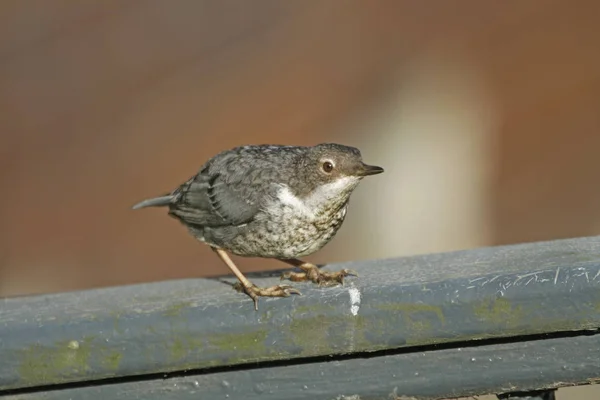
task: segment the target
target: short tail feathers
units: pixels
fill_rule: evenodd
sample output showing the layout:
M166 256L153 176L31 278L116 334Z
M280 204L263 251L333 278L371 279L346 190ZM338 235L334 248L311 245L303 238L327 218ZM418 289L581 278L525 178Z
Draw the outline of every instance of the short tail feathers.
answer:
M138 203L131 208L134 209L139 209L149 207L158 207L167 206L174 200L175 196L173 195L168 195L166 196L158 197L144 200Z

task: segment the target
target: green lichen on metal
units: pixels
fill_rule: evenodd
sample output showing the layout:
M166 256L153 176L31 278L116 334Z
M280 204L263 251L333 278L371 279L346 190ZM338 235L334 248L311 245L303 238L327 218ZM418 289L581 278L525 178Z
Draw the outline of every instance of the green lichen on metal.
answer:
M261 329L248 332L232 333L221 333L208 336L206 340L209 346L221 352L251 352L256 355L262 355L266 354L266 343L265 343L268 333L267 329Z
M377 308L388 311L396 311L404 317L409 319L414 320L420 317L424 314L432 314L438 319L441 324L445 324L445 318L443 314L441 306L418 303L384 303L377 305Z
M299 318L292 320L288 328L288 336L294 345L300 347L302 355L314 355L326 353L331 351L329 332L329 328L333 322L332 317L324 315L315 315L314 317L302 319Z
M47 347L39 345L33 345L21 351L19 368L18 369L21 379L31 384L38 384L60 382L66 378L84 373L90 370L89 362L92 351L91 344L93 338L86 338L80 341L72 340L58 342L52 347Z
M291 348L298 348L301 356L310 356L337 353L348 349L363 348L370 348L371 344L366 335L368 330L367 319L360 315L341 315L335 312L335 307L331 305L318 303L310 305L297 307L291 314L292 319L283 332L286 339L290 341Z
M103 355L102 360L102 364L105 368L109 370L114 371L118 370L120 363L122 359L122 354L116 350L112 350Z
M415 345L416 344L424 344L424 339L430 337L435 328L434 326L435 320L441 327L446 323L445 318L441 306L428 304L410 303L384 303L377 306L380 310L391 312L401 316L402 320L401 323L403 328L407 330L408 334L406 340L407 344ZM388 318L390 323L397 326L399 322L392 318Z
M185 332L181 332L177 334L177 335L169 345L168 344L169 357L172 362L176 362L182 360L191 356L199 354L203 350L204 346L203 340L199 338L191 337L189 333Z
M513 307L508 299L501 297L499 298L489 298L485 299L480 302L473 305L473 311L475 316L482 321L496 326L515 327L522 323L527 324L524 320L524 313L520 305Z
M310 305L304 305L296 306L293 310L291 314L292 318L296 318L302 315L308 314L313 315L321 313L326 313L335 310L334 306L330 304L315 303Z
M187 345L186 347L182 340L178 338L174 338L174 339L170 346L169 347L170 356L171 360L176 361L184 358L188 352Z
M323 316L329 311L335 310L334 306L318 304L314 305L297 307L290 316L292 320L290 324L282 328L283 337L277 340L289 340L291 345L289 355L281 351L275 355L270 349L267 342L268 336L271 330L272 316L264 315L264 328L260 328L247 332L217 333L200 338L192 337L186 327L179 324L172 325L174 339L168 346L169 356L172 361L182 361L193 368L222 365L225 360L229 363L235 363L276 358L280 359L287 355L292 356L294 346L303 348L305 354L322 354L318 351L327 351L329 343L326 339L328 335L326 331L329 327L342 322L339 316ZM214 353L220 357L220 361L207 359L202 353L207 354ZM359 316L354 324L364 325L363 318ZM198 363L189 363L184 360L190 360L196 357L200 358ZM357 340L364 340L364 336L358 335ZM315 343L319 344L315 350Z
M163 311L163 315L167 317L176 317L180 316L183 310L190 307L193 303L190 301L180 301L182 302L177 302L170 305L167 309Z
M383 322L368 324L365 316L339 315L333 305L319 304L295 307L290 315L291 321L280 328L281 336L276 336L278 341L287 341L289 345L281 347L278 353L274 354L267 342L269 333L274 328L269 326L273 321L265 315L264 328L258 328L249 332L217 333L199 338L190 336L191 332L183 325L178 324L172 325L173 341L168 345L169 359L174 362L181 362L193 368L221 365L225 362L232 364L242 362L270 359L280 359L287 356L328 354L351 348L364 349L373 349L373 345L368 339L366 333L377 327L381 327ZM218 354L219 360L211 360L206 354ZM197 363L190 362L195 358L199 359Z
M328 333L331 325L334 322L329 314L334 307L328 304L314 303L315 304L300 306L296 307L290 315L292 319L287 327L285 336L289 339L292 345L300 348L301 355L307 356L327 353L331 351L330 340Z
M195 354L198 354L198 350L203 347L202 341L190 336L186 321L182 313L192 305L192 301L180 301L169 305L161 314L166 318L170 326L171 332L173 338L171 342L167 344L168 357L171 362L177 362L190 357ZM154 352L148 352L146 359L154 359ZM146 329L156 335L156 329L150 326Z
M399 329L407 332L406 344L415 344L432 335L436 325L443 326L445 322L445 317L440 306L425 304L402 303L395 302L375 305L382 312L368 315L369 316L347 314L341 315L335 311L333 306L318 304L298 308L293 314L286 335L294 345L300 348L301 355L307 356L338 353L345 350L358 351L373 351L389 347L388 341L381 339L397 336ZM400 321L394 315L400 317Z
M18 370L21 381L30 385L66 382L75 377L90 373L95 369L94 364L100 366L110 373L116 373L124 356L117 350L108 348L100 342L93 336L88 336L80 340L76 339L56 342L53 346L33 345L19 352L19 363Z

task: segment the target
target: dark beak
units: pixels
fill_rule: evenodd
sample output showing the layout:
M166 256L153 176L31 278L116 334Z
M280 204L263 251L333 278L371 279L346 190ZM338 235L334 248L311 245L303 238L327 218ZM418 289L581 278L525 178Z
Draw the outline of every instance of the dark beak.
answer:
M362 164L357 174L359 176L367 176L379 174L385 171L384 170L384 169L378 166L373 166L365 164Z

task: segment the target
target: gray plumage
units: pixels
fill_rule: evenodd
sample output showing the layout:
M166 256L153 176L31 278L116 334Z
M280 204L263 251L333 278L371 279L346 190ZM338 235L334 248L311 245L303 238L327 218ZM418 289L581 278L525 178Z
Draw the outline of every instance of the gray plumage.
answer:
M330 143L311 146L258 145L238 147L218 154L208 161L197 174L167 195L143 201L135 205L134 209L148 207L165 206L169 208L168 214L182 222L197 239L215 248L226 250L239 256L287 259L305 256L319 250L334 237L344 220L350 195L364 176L383 172L383 168L365 165L357 148Z

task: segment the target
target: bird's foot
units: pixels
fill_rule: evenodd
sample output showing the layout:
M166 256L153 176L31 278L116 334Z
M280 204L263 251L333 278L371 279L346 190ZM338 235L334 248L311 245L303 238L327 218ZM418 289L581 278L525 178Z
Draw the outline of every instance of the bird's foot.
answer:
M317 284L321 287L335 286L339 284L344 285L344 278L348 276L354 276L358 277L358 274L354 270L345 269L335 272L322 271L315 265L306 263L298 266L304 271L302 272L286 272L281 275L281 280L285 279L296 282L305 281L310 281Z
M291 286L287 285L279 285L266 288L260 288L253 284L246 286L240 282L235 283L232 288L241 293L244 293L250 297L253 301L255 310L258 310L258 297L288 297L293 294L298 295L302 295L299 291Z

